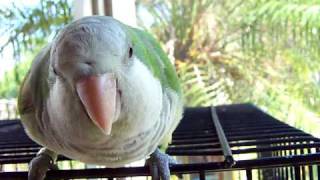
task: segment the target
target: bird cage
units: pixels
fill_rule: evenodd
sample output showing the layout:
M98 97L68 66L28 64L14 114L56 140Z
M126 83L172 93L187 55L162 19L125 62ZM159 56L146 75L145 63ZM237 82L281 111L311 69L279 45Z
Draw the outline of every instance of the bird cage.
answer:
M231 179L234 177L246 179L293 179L297 180L304 179L309 179L311 180L320 179L320 139L276 119L250 104L239 104L214 107L208 107L186 108L183 119L173 134L173 139L167 150L167 153L177 158L178 164L170 166L171 173L183 179L198 179L202 180L209 179ZM0 167L9 164L26 164L35 156L40 147L30 139L25 133L19 120L4 120L0 122ZM111 179L127 177L144 176L150 176L148 167L142 166L138 167L102 168L50 170L47 174L48 179L62 178L66 179L89 178L106 178ZM0 170L0 179L26 179L27 175L27 171L12 171L8 172ZM57 161L70 161L67 157L60 156Z

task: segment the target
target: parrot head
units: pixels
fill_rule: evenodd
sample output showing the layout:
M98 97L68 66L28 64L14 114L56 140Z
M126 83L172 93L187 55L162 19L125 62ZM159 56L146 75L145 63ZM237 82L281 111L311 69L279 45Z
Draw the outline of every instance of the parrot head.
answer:
M137 90L132 90L136 92L130 92L130 83L138 85L144 77L141 71L137 78L137 73L132 73L137 60L134 56L134 50L130 39L117 21L111 19L107 21L100 22L99 18L87 18L80 21L72 23L59 34L54 42L51 51L50 65L52 74L56 77L56 81L60 81L65 86L72 91L80 101L85 112L94 124L107 135L111 134L112 125L119 119L120 115L124 108L128 111L128 106L135 106L130 104L129 99L130 93L137 93ZM142 92L144 88L142 83L138 91ZM140 101L136 98L136 102ZM123 106L125 103L127 106Z

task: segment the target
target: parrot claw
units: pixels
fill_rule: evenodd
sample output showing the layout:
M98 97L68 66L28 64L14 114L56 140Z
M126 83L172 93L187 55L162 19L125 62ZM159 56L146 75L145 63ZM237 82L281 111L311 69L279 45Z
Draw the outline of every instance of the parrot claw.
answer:
M42 148L37 154L37 156L30 161L29 167L28 180L44 180L46 176L48 169L57 169L57 166L53 163L56 161L57 155L51 151L48 150L44 148Z
M175 159L174 159L170 156L164 153L160 152L159 148L158 150L157 148L154 153L152 153L150 157L146 162L149 167L152 178L152 180L159 180L160 178L163 180L170 180L170 172L169 165L171 164L175 164L177 163Z

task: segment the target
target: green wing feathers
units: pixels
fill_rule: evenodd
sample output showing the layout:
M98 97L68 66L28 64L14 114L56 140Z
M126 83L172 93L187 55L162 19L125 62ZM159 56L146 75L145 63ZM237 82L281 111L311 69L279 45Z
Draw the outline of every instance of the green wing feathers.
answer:
M41 117L42 109L44 101L48 95L49 91L48 83L47 78L48 80L49 57L50 53L50 46L45 47L36 57L32 64L31 68L27 74L21 86L20 92L18 100L18 107L20 115L26 114L32 112L39 118Z

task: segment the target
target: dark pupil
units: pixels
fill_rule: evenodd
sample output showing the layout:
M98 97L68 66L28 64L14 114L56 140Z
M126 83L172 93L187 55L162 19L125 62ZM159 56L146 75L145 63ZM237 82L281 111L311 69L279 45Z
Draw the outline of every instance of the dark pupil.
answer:
M58 74L55 68L53 68L53 71L55 75L59 75Z
M130 46L129 51L129 58L131 58L133 54L133 50Z

